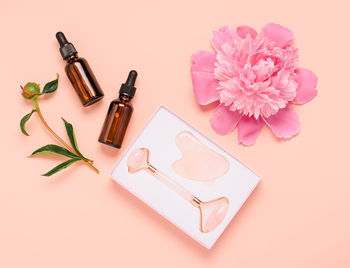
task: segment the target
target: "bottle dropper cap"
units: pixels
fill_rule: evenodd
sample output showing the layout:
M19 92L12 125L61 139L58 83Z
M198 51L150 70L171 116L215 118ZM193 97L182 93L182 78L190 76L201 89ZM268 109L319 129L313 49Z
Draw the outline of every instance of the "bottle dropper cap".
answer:
M135 94L136 88L134 87L136 80L137 76L137 72L135 70L131 70L133 71L130 71L127 79L125 83L122 84L120 89L119 94L121 94L129 96L131 99Z
M64 60L65 59L66 59L77 54L77 52L75 48L72 43L68 42L68 41L65 36L62 32L57 32L56 35L56 37L60 45L60 52Z

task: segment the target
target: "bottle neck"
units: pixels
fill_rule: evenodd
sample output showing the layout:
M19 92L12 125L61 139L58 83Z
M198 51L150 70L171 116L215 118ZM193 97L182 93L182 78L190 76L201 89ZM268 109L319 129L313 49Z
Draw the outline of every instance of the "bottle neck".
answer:
M119 98L121 102L127 104L132 98L130 96L123 94L119 94Z
M78 59L78 58L77 54L75 54L67 58L66 59L67 62L70 63Z

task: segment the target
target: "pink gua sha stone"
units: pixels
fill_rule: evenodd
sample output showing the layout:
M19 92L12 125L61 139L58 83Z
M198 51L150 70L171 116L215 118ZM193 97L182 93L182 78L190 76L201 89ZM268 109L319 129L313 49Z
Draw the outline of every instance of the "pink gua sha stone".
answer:
M207 233L213 230L221 224L225 217L227 213L229 204L229 200L225 197L221 197L210 201L204 202L199 199L181 185L177 183L165 174L153 166L149 162L149 150L146 148L137 148L130 154L127 161L128 169L128 173L135 173L140 171L145 170L149 172L161 182L173 190L194 206L199 209L200 213L200 232Z
M181 159L175 161L172 165L173 170L179 175L185 178L193 180L205 182L212 181L224 175L228 171L229 167L229 161L225 157L221 155L209 148L205 145L196 137L192 133L188 131L181 131L176 137L176 143L179 149L183 155Z

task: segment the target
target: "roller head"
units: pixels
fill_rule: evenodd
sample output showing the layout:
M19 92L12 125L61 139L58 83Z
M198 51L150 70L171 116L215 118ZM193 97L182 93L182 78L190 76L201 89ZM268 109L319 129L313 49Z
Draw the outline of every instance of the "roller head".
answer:
M135 149L129 156L127 162L128 168L128 172L133 173L137 172L143 169L147 169L149 166L149 150L146 148L137 148L139 149Z
M210 201L205 202L201 202L198 206L200 210L200 228L201 232L206 233L211 231L218 227L221 224L225 217L227 213L229 204L229 200L225 197L220 197L220 198Z

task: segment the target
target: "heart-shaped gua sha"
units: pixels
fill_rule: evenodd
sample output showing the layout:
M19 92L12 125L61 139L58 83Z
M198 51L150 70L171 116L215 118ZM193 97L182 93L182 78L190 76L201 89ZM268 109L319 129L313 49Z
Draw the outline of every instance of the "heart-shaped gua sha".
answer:
M181 131L176 137L176 143L179 149L183 155L181 159L175 161L172 165L173 170L179 175L185 178L205 182L212 181L224 175L228 171L229 167L229 163L227 159L223 156L212 150L205 145L196 137L192 133L188 131Z

